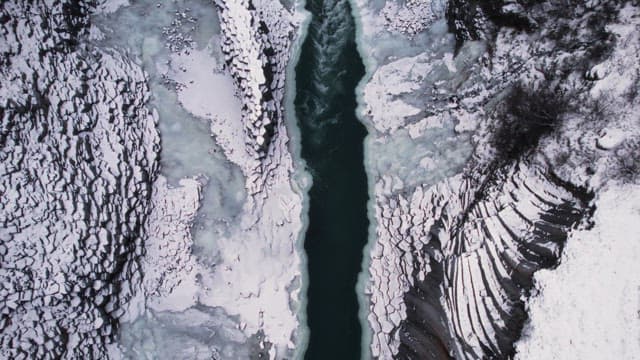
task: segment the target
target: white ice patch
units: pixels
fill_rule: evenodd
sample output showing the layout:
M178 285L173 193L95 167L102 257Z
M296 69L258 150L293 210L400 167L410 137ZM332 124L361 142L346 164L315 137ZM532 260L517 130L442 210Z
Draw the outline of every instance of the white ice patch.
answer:
M241 102L235 95L236 91L232 79L229 75L219 71L221 59L217 59L212 55L213 49L208 48L203 50L192 50L188 54L183 52L171 55L171 65L168 69L167 74L173 80L181 84L178 91L178 99L185 109L196 116L210 120L212 133L216 135L216 142L223 148L228 159L234 163L240 165L245 173L250 172L253 162L252 156L246 151L244 141L244 128L240 110Z

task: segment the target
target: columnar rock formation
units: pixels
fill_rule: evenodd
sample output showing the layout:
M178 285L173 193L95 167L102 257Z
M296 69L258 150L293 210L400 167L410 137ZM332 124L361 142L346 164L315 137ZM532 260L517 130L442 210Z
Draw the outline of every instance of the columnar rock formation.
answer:
M62 1L20 2L4 2L0 5L1 29L0 113L2 124L0 135L0 222L0 313L0 356L4 358L94 358L103 356L117 332L119 319L127 309L127 304L141 278L140 265L145 234L144 226L149 210L152 184L158 172L159 135L156 129L156 119L145 105L149 95L145 77L140 67L115 52L80 43L79 39L87 30L90 7L78 3Z

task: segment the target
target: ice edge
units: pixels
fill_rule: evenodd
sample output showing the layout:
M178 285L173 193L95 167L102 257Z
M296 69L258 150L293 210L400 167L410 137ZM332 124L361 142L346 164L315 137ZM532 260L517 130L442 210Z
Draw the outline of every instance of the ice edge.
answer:
M371 350L370 345L372 341L373 333L368 321L368 309L370 305L369 297L366 292L366 288L370 278L369 270L371 249L376 241L376 233L377 223L375 213L375 204L376 200L375 191L375 182L370 174L372 174L372 165L371 157L369 152L371 147L366 145L372 138L373 129L371 124L365 121L364 112L364 88L369 82L375 71L377 63L374 57L362 56L365 52L363 48L362 37L362 27L360 11L358 6L355 0L348 0L351 8L351 16L353 17L355 26L355 40L358 52L364 65L365 73L355 89L355 93L357 106L355 110L357 119L364 125L368 133L363 140L363 158L364 166L367 177L368 190L367 215L369 221L368 236L368 240L362 250L363 256L362 264L355 291L358 299L359 311L359 317L362 331L361 340L361 359L371 359Z
M289 148L294 164L293 168L294 172L290 180L293 190L302 197L301 227L296 240L296 251L300 257L301 273L301 282L298 311L296 315L299 321L296 347L294 351L294 359L302 359L307 349L310 331L307 322L306 310L307 306L307 291L309 280L307 260L307 255L304 247L305 237L309 222L309 193L312 183L312 177L306 169L306 163L301 154L301 134L298 125L294 102L296 97L296 68L300 57L302 46L308 34L308 29L311 19L311 15L305 8L306 0L296 0L293 8L295 16L299 18L299 25L296 33L296 37L292 44L290 57L286 68L285 85L284 118L289 137Z

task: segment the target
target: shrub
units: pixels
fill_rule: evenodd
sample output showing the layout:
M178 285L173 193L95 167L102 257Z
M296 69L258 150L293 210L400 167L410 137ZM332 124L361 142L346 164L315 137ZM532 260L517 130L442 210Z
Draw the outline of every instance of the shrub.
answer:
M502 105L496 112L496 123L490 142L497 152L497 159L501 162L516 160L536 148L541 137L551 133L560 126L563 114L569 110L568 98L564 95L548 89L533 90L519 84L514 86L504 100Z

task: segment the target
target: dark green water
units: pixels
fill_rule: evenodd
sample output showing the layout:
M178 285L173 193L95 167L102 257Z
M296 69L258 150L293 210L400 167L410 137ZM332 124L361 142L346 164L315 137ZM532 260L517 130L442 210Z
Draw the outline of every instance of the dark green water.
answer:
M355 289L362 262L362 250L367 241L368 223L366 206L368 199L367 181L363 163L363 140L367 132L355 115L355 88L364 74L364 67L356 48L354 23L347 0L308 0L307 7L313 16L296 70L297 84L296 110L302 137L302 156L306 161L314 181L310 194L309 225L305 241L309 270L308 304L307 313L310 337L305 359L360 359L361 329L358 314L358 301Z

